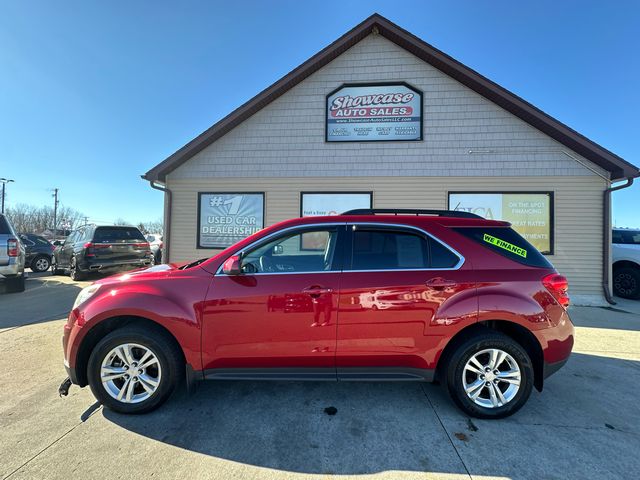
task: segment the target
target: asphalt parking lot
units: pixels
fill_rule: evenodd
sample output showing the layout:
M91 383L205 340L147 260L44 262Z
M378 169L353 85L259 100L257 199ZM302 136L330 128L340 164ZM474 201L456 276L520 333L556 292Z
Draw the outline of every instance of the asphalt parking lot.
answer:
M578 331L575 352L566 367L549 379L542 394L535 391L527 405L516 416L500 421L470 420L453 407L441 387L426 384L399 383L204 382L191 397L181 389L163 408L145 416L123 416L101 409L88 389L72 388L67 398L59 398L56 389L65 376L62 360L61 338L63 321L79 289L90 282L73 283L68 277L54 277L46 273L30 275L24 294L6 294L0 291L0 366L0 478L22 479L115 478L326 478L332 476L390 478L422 478L600 479L640 478L640 409L637 402L640 383L640 302L622 302L614 308L572 307L571 312ZM333 416L324 412L329 406L338 410Z

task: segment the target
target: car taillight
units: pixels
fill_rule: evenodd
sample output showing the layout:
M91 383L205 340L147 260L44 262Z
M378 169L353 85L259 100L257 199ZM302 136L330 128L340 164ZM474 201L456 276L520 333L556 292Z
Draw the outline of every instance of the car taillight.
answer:
M565 276L558 274L552 274L545 276L542 280L542 282L545 287L556 299L564 308L568 307L570 300L568 294L568 282Z
M85 254L86 257L90 257L95 256L94 250L99 249L109 248L112 246L109 244L97 244L90 242L88 242L84 244Z
M137 243L133 244L134 248L146 250L150 250L150 244L147 242L140 242L142 243Z
M17 257L19 254L19 247L18 240L12 238L7 240L7 253L9 257Z

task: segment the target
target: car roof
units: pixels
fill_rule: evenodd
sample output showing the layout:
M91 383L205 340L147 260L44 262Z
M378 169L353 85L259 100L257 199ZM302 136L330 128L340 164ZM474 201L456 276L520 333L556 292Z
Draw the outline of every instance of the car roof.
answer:
M373 214L371 215L343 215L323 216L303 217L286 220L273 225L268 228L273 230L290 226L323 223L381 223L401 225L426 225L434 223L447 227L508 227L512 225L508 222L478 218L453 217L430 215L413 215L405 214L394 215L386 214Z

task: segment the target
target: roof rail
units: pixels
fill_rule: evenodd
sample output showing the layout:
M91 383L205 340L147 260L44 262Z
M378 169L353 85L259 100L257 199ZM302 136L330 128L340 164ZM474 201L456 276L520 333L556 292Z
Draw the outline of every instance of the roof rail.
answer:
M445 210L419 209L354 209L345 212L341 215L371 215L380 214L403 215L427 215L462 218L469 218L484 219L479 215L465 211Z

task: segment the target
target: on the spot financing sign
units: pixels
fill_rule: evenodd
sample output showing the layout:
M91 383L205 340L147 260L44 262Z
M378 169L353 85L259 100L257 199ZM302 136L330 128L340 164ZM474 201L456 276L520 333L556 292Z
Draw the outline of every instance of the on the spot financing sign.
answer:
M449 210L464 211L477 214L487 219L508 221L514 229L542 253L548 254L552 253L553 224L552 219L552 194L548 192L512 192L496 193L450 192L449 197Z
M326 127L326 138L327 142L352 141L377 141L422 140L422 93L403 83L391 84L345 85L327 96Z
M264 228L264 193L199 193L199 203L198 248L225 248L250 235Z

